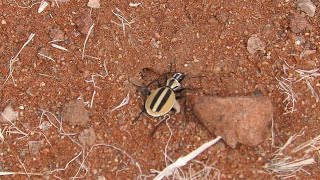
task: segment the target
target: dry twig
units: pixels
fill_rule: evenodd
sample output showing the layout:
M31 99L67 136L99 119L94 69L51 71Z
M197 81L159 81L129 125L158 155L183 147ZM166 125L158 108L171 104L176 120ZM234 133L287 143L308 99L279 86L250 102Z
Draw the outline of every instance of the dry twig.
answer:
M123 31L123 32L125 36L125 32L126 26L131 27L131 25L133 22L132 20L130 21L127 20L122 13L117 7L116 9L111 12L119 19L120 23L118 23L114 21L111 20L111 22L121 27Z
M28 39L24 44L22 47L14 57L9 60L9 73L6 79L2 85L0 89L1 90L9 79L11 78L13 82L14 85L17 86L15 82L15 80L13 76L14 69L13 67L14 63L18 61L18 59L17 59L20 54L25 47L29 44L34 37L35 35L33 32L28 38Z
M197 149L193 151L187 155L179 158L172 164L168 166L163 170L159 172L156 172L159 174L153 179L156 180L160 180L165 177L167 177L171 175L175 172L176 169L186 165L189 161L193 159L204 151L211 146L218 142L218 141L223 137L219 136L218 137L202 145Z
M88 39L91 33L94 26L94 24L92 24L88 31L88 32L85 39L82 51L82 59L84 59L85 55L85 50Z
M293 89L292 85L293 85L292 79L288 78L286 79L282 77L281 80L277 79L278 81L278 87L282 94L285 94L286 97L285 98L283 101L285 103L286 101L286 105L285 108L286 112L283 114L292 113L295 111L296 111L295 106L295 105L297 101L297 96Z

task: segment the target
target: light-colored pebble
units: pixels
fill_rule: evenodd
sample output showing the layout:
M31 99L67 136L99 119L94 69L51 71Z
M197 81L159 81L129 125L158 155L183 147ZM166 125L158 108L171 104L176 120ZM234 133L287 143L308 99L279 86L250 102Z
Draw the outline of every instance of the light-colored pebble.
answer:
M297 3L297 5L298 9L299 9L304 12L310 17L313 17L315 15L316 7L311 0L298 0Z

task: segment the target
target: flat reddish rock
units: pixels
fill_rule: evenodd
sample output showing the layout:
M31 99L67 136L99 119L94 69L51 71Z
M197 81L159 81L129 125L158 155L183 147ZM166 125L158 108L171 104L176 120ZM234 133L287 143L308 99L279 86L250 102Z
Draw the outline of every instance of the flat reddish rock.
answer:
M267 97L260 96L260 97L255 96L245 97L227 97L227 98L208 96L199 96L194 98L193 103L194 103L193 107L195 114L208 130L216 136L221 136L226 143L234 149L238 143L250 146L257 146L265 140L270 130L270 126L273 115L273 108L271 100Z

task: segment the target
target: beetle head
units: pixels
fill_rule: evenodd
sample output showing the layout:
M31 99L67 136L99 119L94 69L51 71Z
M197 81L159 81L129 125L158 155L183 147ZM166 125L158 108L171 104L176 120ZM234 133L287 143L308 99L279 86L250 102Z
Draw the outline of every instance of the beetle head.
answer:
M179 82L181 82L185 77L185 75L181 73L175 73L173 76L174 80L175 79Z

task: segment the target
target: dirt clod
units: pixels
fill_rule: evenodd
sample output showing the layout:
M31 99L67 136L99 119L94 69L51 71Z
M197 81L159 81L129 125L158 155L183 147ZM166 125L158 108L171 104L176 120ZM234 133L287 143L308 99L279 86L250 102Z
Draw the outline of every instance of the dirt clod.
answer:
M29 151L31 155L35 155L39 154L39 151L41 147L43 144L43 142L41 141L28 141L28 143Z
M269 125L272 119L273 113L273 107L270 99L266 97L230 97L226 98L207 96L202 96L194 98L194 112L201 122L206 126L209 131L217 136L221 136L228 145L235 148L238 143L250 146L256 146L264 141L267 135L270 130Z
M47 50L48 49L46 49L42 47L43 48L39 48L37 55L39 59L41 59L46 60L48 56L49 58L51 56Z
M81 144L85 144L90 146L94 145L96 138L96 136L93 128L91 127L88 129L84 129L82 133L78 136L78 138Z
M292 31L292 32L296 33L300 33L306 30L312 29L311 28L311 27L307 20L304 17L300 16L296 15L298 16L293 16L290 21L290 28Z
M93 20L92 19L89 11L86 11L86 12L82 14L80 18L77 19L75 23L76 23L77 27L79 32L85 35L87 34L90 28L93 24Z
M100 8L100 0L89 0L87 4L88 7L95 8Z
M298 9L299 9L307 14L308 16L313 17L315 15L316 7L311 0L298 0L297 3L297 5Z
M65 36L63 31L61 29L57 28L52 28L54 29L50 29L49 34L50 37L52 41L63 40L64 40Z
M226 13L222 11L222 12L217 13L216 18L220 23L224 24L228 21L228 17Z
M67 103L63 108L62 113L62 117L64 120L65 121L69 123L69 125L78 125L82 126L86 125L89 120L89 116L88 111L84 106L84 101L81 99L76 99L78 100L73 100Z
M263 51L265 48L265 44L260 38L256 37L250 37L248 40L247 45L247 49L250 54L254 54L256 52L260 50Z
M7 105L3 111L0 116L0 122L5 123L10 122L8 121L13 122L18 118L19 114L18 111L14 111L14 110L10 104L8 105Z

